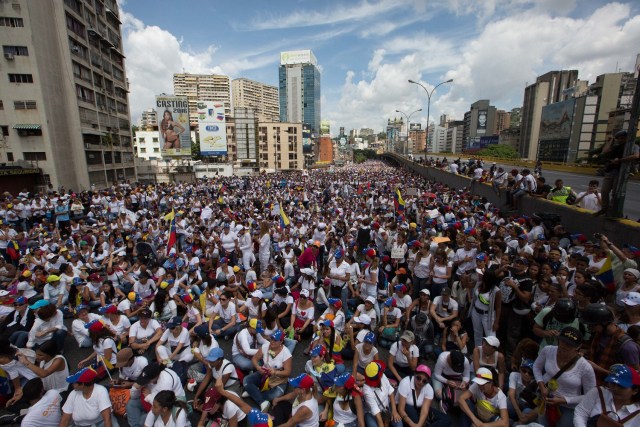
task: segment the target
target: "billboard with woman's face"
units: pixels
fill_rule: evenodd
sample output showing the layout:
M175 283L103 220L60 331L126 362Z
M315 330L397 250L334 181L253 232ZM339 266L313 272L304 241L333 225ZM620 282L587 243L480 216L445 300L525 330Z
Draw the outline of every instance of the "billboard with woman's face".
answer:
M156 104L158 116L159 138L162 157L170 157L191 156L191 145L189 121L189 112L188 101L186 97L179 97L160 95L156 97Z

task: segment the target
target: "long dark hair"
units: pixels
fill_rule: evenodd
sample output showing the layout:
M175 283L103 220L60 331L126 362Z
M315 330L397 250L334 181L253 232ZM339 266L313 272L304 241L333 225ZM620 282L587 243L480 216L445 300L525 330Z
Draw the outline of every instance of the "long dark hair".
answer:
M115 337L114 333L104 326L101 330L97 331L89 331L89 335L91 340L94 345L97 345L100 341L102 339L110 338L114 339Z
M168 113L170 117L169 120L169 121L173 121L174 120L172 114L172 113L170 110L166 109L163 113L161 122L160 127L161 127L161 131L164 132L166 131L169 125L169 124L166 118L165 120L165 115Z
M163 309L166 302L166 298L169 294L163 289L159 289L154 297L155 312L156 311L161 317Z
M187 411L186 403L177 399L175 393L171 390L164 390L157 393L154 399L162 408L166 408L171 410L175 407L178 407L186 411ZM185 417L187 415L185 411Z

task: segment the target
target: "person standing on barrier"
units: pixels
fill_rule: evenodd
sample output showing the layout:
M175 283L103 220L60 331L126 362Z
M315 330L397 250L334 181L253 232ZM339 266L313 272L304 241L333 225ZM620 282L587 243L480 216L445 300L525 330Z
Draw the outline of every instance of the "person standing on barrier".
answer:
M603 147L601 155L608 161L604 168L604 177L602 185L602 193L601 200L603 208L593 215L603 215L607 213L611 204L612 195L610 194L617 184L619 173L622 163L637 160L640 156L640 146L634 145L632 153L628 156L624 156L625 146L627 140L628 134L626 130L619 130L614 136L609 138Z

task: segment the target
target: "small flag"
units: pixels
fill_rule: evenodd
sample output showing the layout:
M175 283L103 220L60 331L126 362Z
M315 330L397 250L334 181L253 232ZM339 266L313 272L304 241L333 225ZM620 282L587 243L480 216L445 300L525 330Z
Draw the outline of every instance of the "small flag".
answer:
M285 213L282 207L282 204L280 204L280 224L283 229L290 225L290 221L286 214Z
M604 263L600 269L595 275L596 279L599 280L602 285L608 292L613 293L616 291L616 285L612 268L611 256L607 256L607 258Z
M170 221L174 219L175 215L174 209L172 209L172 211L164 216L164 220L166 221Z
M396 190L394 203L396 212L397 211L404 211L405 207L405 202L402 197L399 189L397 188Z
M170 227L169 236L167 244L167 254L168 254L176 242L177 238L176 230L175 215L173 208L171 214L171 220Z

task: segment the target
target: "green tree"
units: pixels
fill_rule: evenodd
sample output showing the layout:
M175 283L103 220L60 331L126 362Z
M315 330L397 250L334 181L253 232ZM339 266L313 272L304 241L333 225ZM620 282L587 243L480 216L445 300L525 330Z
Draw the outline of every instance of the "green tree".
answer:
M192 138L191 143L191 156L193 160L201 160L200 149L200 144L199 139L193 140Z
M503 159L516 159L520 157L517 151L513 147L506 145L496 144L498 145L491 145L479 151L477 155L482 156L491 157Z
M355 149L357 150L353 150L353 159L354 163L361 163L369 159L373 159L376 158L376 153L375 151L370 149L359 150Z

